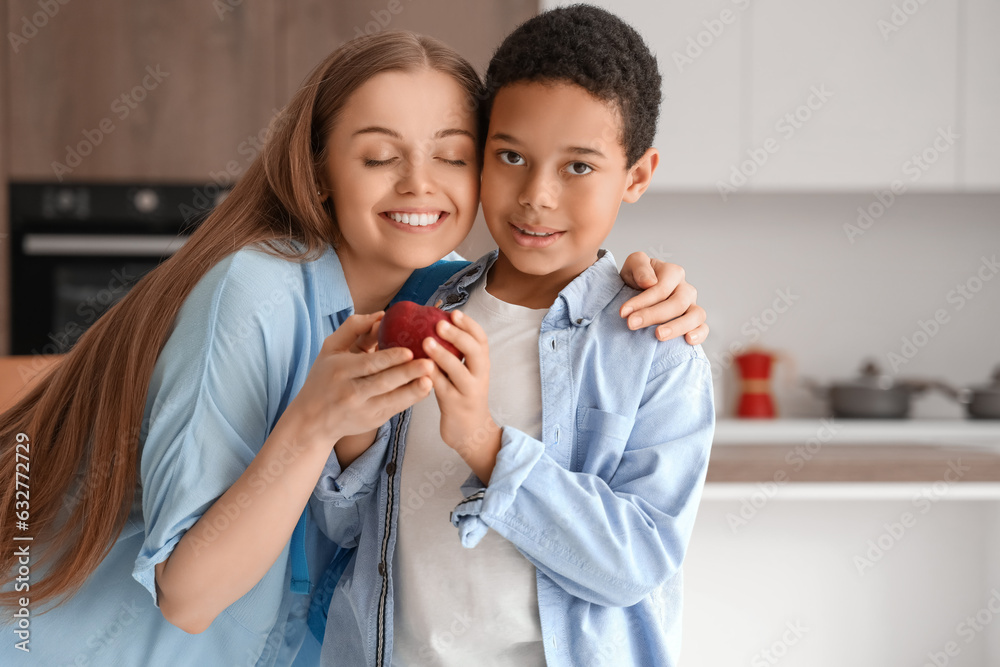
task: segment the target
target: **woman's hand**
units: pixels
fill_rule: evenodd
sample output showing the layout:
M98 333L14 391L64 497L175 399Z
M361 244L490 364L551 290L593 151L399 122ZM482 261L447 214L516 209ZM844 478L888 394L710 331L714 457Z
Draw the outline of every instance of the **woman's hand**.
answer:
M334 333L327 337L300 392L289 406L289 412L294 409L300 437L306 440L326 440L331 447L342 439L356 450L360 439L349 437L363 434L367 437L393 415L404 410L427 396L433 386L430 377L435 365L429 360L413 360L411 351L402 347L376 350L376 331L384 312L368 315L351 315ZM353 459L367 448L352 452L352 458L338 446L338 457L345 466L344 458Z
M500 429L491 416L488 403L490 363L487 336L481 327L470 317L457 310L451 311L453 324L446 321L437 322L436 334L453 345L466 356L464 363L430 337L423 340L423 348L436 365L432 377L441 415L440 433L445 443L457 451L484 484L488 485L500 446Z
M242 475L183 536L167 560L155 565L158 607L169 622L191 634L206 630L215 617L259 582L282 553L336 442L364 433L368 439L361 451L371 444L371 431L397 413L425 397L431 389L430 373L436 368L429 360L412 360L412 352L401 348L373 351L375 328L382 314L351 316L326 339L298 395L294 398Z
M664 341L683 335L689 344L703 343L710 331L706 322L706 311L696 304L697 290L685 280L685 271L681 266L648 257L644 252L634 252L626 258L620 274L624 282L631 287L645 291L626 302L621 309L621 316L628 319L628 327L633 330L658 324L656 335L659 340Z

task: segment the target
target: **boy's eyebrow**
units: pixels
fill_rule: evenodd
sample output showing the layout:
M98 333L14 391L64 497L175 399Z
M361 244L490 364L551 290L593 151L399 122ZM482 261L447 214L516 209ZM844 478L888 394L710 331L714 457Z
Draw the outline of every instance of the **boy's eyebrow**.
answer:
M517 145L521 145L521 142L520 142L512 136L507 134L501 133L496 133L491 135L489 139L495 141L499 141L513 144Z
M379 126L370 126L358 130L353 133L352 137L364 134L368 134L372 133L383 134L399 140L403 138L401 134L394 130ZM460 128L450 128L441 130L434 134L435 139L445 138L450 136L461 135L467 136L474 141L476 139L471 132Z
M567 152L579 155L592 155L604 158L607 158L602 152L596 149L585 147L571 146L565 149ZM496 133L490 136L489 140L504 142L519 146L524 145L512 136L504 133Z
M568 152L580 155L592 155L604 158L606 156L600 151L596 149L584 147L571 147L567 148Z

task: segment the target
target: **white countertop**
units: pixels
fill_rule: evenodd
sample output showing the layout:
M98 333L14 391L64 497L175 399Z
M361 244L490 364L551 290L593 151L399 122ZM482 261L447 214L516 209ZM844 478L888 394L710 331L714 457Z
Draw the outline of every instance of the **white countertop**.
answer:
M811 440L825 444L862 444L871 443L892 444L975 445L1000 447L1000 420L877 420L824 418L815 419L719 419L716 424L714 445L769 444L805 444Z

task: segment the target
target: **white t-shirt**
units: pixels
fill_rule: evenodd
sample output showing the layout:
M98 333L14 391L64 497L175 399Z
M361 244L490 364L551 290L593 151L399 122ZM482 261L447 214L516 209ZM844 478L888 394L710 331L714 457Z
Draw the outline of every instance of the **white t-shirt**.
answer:
M472 472L459 455L442 441L440 434L440 410L433 394L412 408L401 475L401 500L397 542L394 556L393 667L465 667L469 665L523 667L545 666L538 607L536 568L509 542L492 531L473 550L462 547L457 530L450 522L450 513L463 498L460 486ZM549 309L530 309L500 301L486 291L484 277L472 286L469 300L460 309L483 327L490 341L489 408L498 426L513 426L536 438L541 436L542 418L538 341L540 326Z

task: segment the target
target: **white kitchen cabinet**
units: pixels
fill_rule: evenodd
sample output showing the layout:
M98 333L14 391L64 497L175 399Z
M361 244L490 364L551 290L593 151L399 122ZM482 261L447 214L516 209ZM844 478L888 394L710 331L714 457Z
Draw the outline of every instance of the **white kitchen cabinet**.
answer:
M684 1L661 4L649 0L596 1L637 27L657 53L663 78L664 99L657 142L662 162L654 181L653 190L733 192L770 191L886 191L896 185L895 194L917 191L1000 190L1000 62L1000 4L993 0L937 3L920 0L846 0L837 4L815 0L771 0L763 4L746 0ZM570 3L543 0L542 9Z
M957 3L881 2L853 0L831 3L818 0L774 0L754 4L750 11L751 38L749 79L752 126L749 149L756 149L772 137L777 148L749 181L752 188L845 189L883 188L898 180L910 189L947 189L956 185L956 133L958 129L956 85L957 57Z
M960 83L960 109L964 116L963 137L960 142L963 158L960 185L966 189L1000 189L1000 113L1000 19L1000 4L995 0L966 0L962 5L965 13L964 20L965 46L963 54L964 78Z
M741 67L740 52L741 34L745 26L743 13L732 0L679 0L663 4L642 0L598 0L590 3L601 6L616 14L637 28L657 57L662 78L663 97L655 145L660 151L660 164L654 175L653 188L659 190L706 190L714 188L714 183L739 158L741 119ZM542 0L542 10L573 3Z

